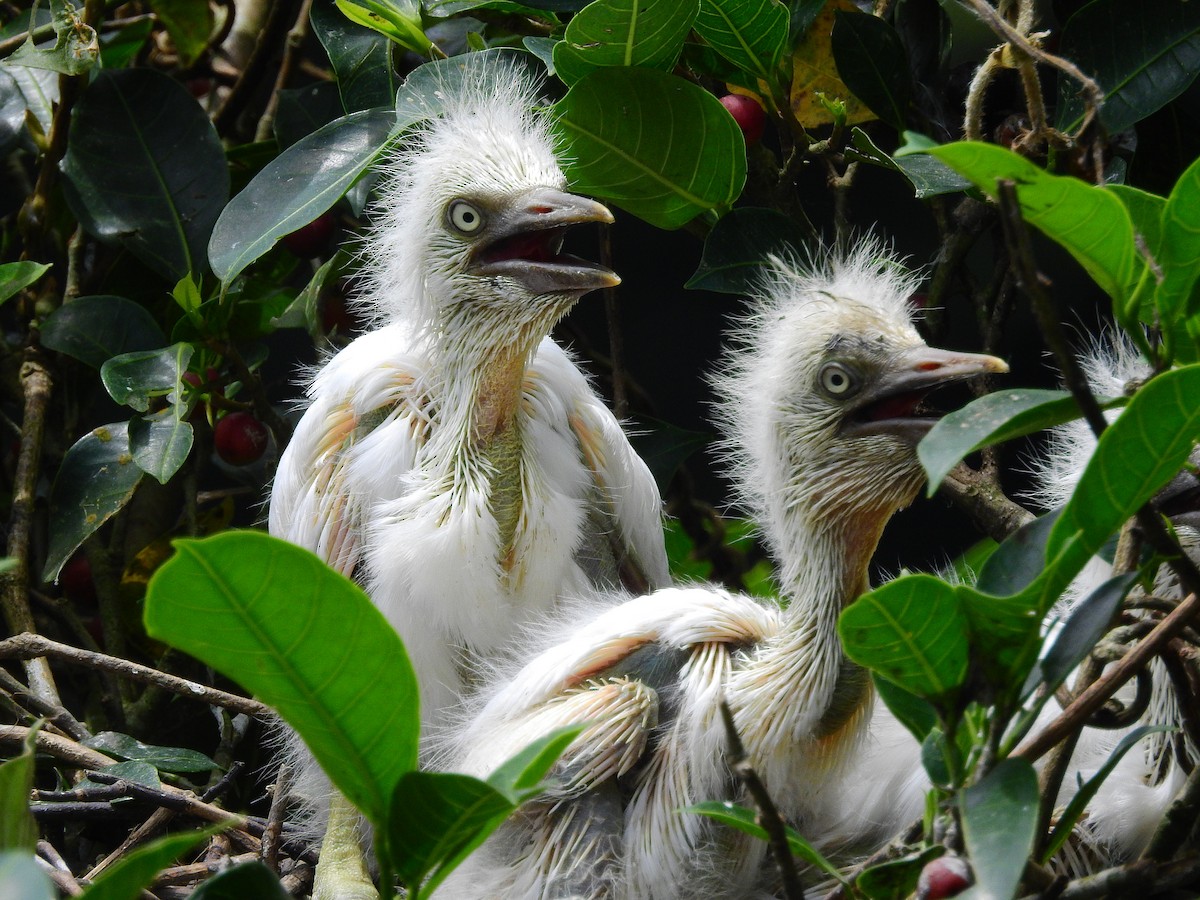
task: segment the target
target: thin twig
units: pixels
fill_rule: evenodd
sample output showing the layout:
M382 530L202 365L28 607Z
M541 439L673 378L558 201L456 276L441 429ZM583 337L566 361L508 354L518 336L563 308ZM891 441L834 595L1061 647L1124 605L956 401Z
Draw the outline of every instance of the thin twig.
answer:
M262 837L262 862L279 875L279 856L280 842L292 779L292 768L284 763L278 770L275 781L271 789L272 797L268 815Z
M1172 889L1193 887L1200 874L1200 858L1190 858L1166 863L1139 861L1112 868L1071 882L1057 896L1057 900L1098 900L1102 898L1164 896ZM1041 900L1043 894L1030 894L1020 900Z
M153 684L175 693L217 706L259 717L269 717L273 712L266 705L252 699L233 694L126 660L61 644L36 634L24 633L0 642L0 659L27 659L42 656L49 656L95 669L110 672L143 683Z
M256 130L255 141L267 141L272 135L274 121L281 91L285 88L295 65L297 55L308 33L308 24L313 0L303 0L295 20L287 35L284 47L284 51L273 89L263 114L260 118Z
M91 736L89 729L81 723L67 710L63 707L46 702L2 668L0 668L0 688L8 692L21 704L38 717L42 717L72 739L82 741Z

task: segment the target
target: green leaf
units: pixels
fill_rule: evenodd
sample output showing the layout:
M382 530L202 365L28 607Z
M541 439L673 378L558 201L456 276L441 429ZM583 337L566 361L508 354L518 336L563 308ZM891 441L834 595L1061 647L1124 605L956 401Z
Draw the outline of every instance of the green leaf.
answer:
M419 5L411 0L335 0L337 8L351 21L380 33L404 48L425 56L433 45L422 29Z
M706 209L729 205L740 195L746 172L745 145L739 128L714 95L680 78L647 69L606 68L595 71L577 84L552 109L563 146L567 175L575 189L610 201L656 226L669 229L679 227Z
M187 371L193 352L191 344L180 342L159 350L143 351L128 353L107 360L101 367L101 379L110 396L118 403L127 405L141 412L148 411L151 399L163 396L173 391L179 393L183 374Z
M72 117L68 148L62 164L67 198L80 223L97 239L122 245L173 282L189 273L202 271L205 245L229 190L229 176L222 145L207 115L182 85L156 70L137 68L99 72L78 103Z
M562 754L583 729L583 726L570 726L558 729L528 745L492 772L485 781L514 804L522 802L530 791L542 791L542 780Z
M0 764L0 851L34 851L38 838L38 827L29 808L29 799L33 781L35 763L34 750L35 730L29 737L21 754Z
M1106 95L1099 116L1109 132L1121 132L1150 115L1183 92L1200 71L1200 11L1194 4L1172 0L1146 0L1135 5L1118 0L1094 0L1068 19L1062 30L1058 52L1097 80ZM1065 76L1059 80L1058 129L1072 133L1082 124L1083 106L1077 81Z
M56 579L62 566L81 544L130 500L143 474L130 454L127 422L121 422L99 427L81 438L66 452L54 482L50 497L49 529L50 539L43 579L49 581Z
M106 295L77 297L54 310L41 324L41 341L43 346L70 356L96 369L100 369L106 361L119 355L162 348L168 342L154 317L141 305L122 297Z
M19 261L0 265L0 303L3 303L27 287L33 284L47 271L52 267L48 264L42 264L31 261Z
M273 157L324 126L343 117L347 113L337 84L332 82L322 82L301 88L278 91L279 99L273 128L277 149L270 152ZM386 43L382 37L377 38Z
M128 735L117 732L105 731L96 734L83 742L83 745L117 758L142 761L151 764L156 770L179 773L208 772L218 767L217 763L203 754L186 748L162 747L143 743Z
M1165 726L1141 726L1133 730L1122 738L1102 767L1079 788L1077 792L1061 815L1051 834L1043 851L1041 861L1046 864L1069 839L1073 827L1085 813L1087 805L1122 758L1136 743L1149 734L1157 732L1173 730Z
M554 47L553 59L556 72L569 85L575 84L596 67L617 66L635 66L669 71L678 58L684 39L696 18L699 0L594 0L572 18L566 29L563 41Z
M756 812L729 802L705 801L685 808L683 812L698 814L715 820L761 840L768 840L767 832L758 824ZM816 850L810 843L789 827L786 831L787 842L791 853L835 878L840 883L844 883L840 870Z
M325 126L288 148L258 173L245 188L231 200L218 217L207 249L213 271L226 285L284 236L298 229L329 209L385 148L395 117L392 111L376 109L353 113Z
M102 67L110 69L125 68L140 53L148 38L154 30L156 23L153 17L127 19L128 24L120 28L117 22L111 21L106 22L106 31L100 41L100 61Z
M152 0L151 6L157 18L166 28L179 56L181 68L188 68L196 62L207 47L213 31L214 22L212 9L208 3L199 3L194 0Z
M1132 222L1121 201L1111 193L1072 177L1051 175L1011 151L995 145L972 142L961 142L933 148L929 152L968 178L989 196L996 196L997 180L1008 179L1015 182L1023 217L1069 252L1109 296L1120 309L1138 281L1143 267L1134 248Z
M387 845L392 864L403 882L410 887L419 886L426 876L444 862L457 857L462 846L469 843L476 845L511 813L516 805L489 784L466 775L440 772L411 771L404 774L394 792L388 816Z
M1038 815L1038 790L1037 777L1031 764L1024 759L1004 759L983 779L963 792L960 802L964 838L975 877L975 896L992 900L1009 900L1016 895L1025 864L1033 847Z
M989 557L980 571L975 587L981 592L997 596L1009 596L1021 593L1041 575L1046 562L1046 544L1061 511L1056 510L1023 525L1005 539Z
M126 760L95 770L99 773L122 779L128 782L142 785L156 789L161 788L161 781L157 769L149 763L137 760ZM76 789L97 788L106 787L101 783L88 777L75 784Z
M95 30L84 21L80 13L69 0L50 0L49 4L51 11L56 40L52 48L43 49L35 46L31 36L9 56L0 61L2 65L48 70L65 75L80 75L92 70L99 58L99 43Z
M661 492L665 492L680 465L699 450L711 444L714 439L712 434L684 429L665 421L648 416L638 416L634 420L630 441L636 452L650 470Z
M57 893L48 875L43 872L33 853L11 851L0 853L0 895L9 900L56 900Z
M919 697L905 690L892 681L872 672L873 683L880 698L897 719L913 736L919 742L923 742L936 725L937 721L936 711L931 704Z
M310 10L313 29L329 57L334 70L345 111L350 112L393 105L397 87L393 72L389 40L378 32L351 22L339 12L332 0L316 0Z
M791 260L801 253L805 245L804 233L792 218L772 209L749 207L739 207L721 217L706 238L700 263L696 271L686 284L685 288L706 290L743 295L762 284L768 254L775 254Z
M1038 663L1042 680L1051 695L1058 688L1091 651L1112 626L1126 594L1137 581L1138 573L1130 572L1108 579L1074 609L1058 631L1056 639Z
M918 457L928 477L928 496L933 496L944 478L959 461L976 450L1071 421L1079 417L1078 407L1070 393L1065 391L1036 389L1005 389L980 397L941 418L918 445Z
M82 900L137 900L158 874L181 855L212 836L228 828L228 824L221 824L206 828L162 837L134 850L98 876L81 896Z
M130 443L130 450L138 466L161 483L166 484L187 460L193 446L194 436L192 425L178 416L175 410L170 408L151 415L135 415L131 418L128 431Z
M233 866L202 883L190 896L190 900L282 900L288 900L291 896L282 886L278 877L262 862L256 860Z
M831 37L831 46L839 76L848 89L882 120L899 130L904 128L912 95L911 77L906 52L894 28L882 19L870 14L838 10L835 15L835 23Z
M257 531L228 531L203 540L175 540L176 555L156 571L148 587L145 614L147 634L174 645L224 673L275 708L300 735L333 782L378 828L384 821L385 807L402 775L415 767L419 717L416 681L399 636L360 589L305 550Z
M856 662L891 680L910 693L925 699L946 697L963 683L967 672L968 656L968 623L953 587L929 575L912 575L898 578L864 595L844 610L839 618L838 631L847 655Z
M960 192L971 186L970 182L941 162L924 152L927 147L923 147L920 152L904 155L902 146L892 157L883 152L862 129L856 127L851 130L851 145L846 151L849 158L868 162L874 165L902 173L913 186L916 198L925 198L943 194ZM905 131L905 137L924 137ZM931 141L928 146L937 146Z
M787 44L789 17L788 9L777 0L701 0L694 26L696 33L725 59L756 78L771 83L776 77L776 70Z
M1161 244L1158 249L1158 261L1164 273L1155 293L1155 304L1168 339L1168 348L1180 361L1195 362L1200 352L1195 342L1175 337L1184 321L1200 318L1200 291L1196 290L1200 272L1200 159L1196 159L1180 177L1167 200L1162 216Z
M1139 253L1147 252L1153 256L1157 264L1163 241L1163 220L1167 199L1126 185L1108 184L1103 188L1121 200L1132 220L1136 240L1140 239ZM1156 283L1154 278L1144 276L1136 291L1125 302L1124 309L1128 311L1126 318L1134 317L1143 323L1155 323L1158 312L1155 300Z
M922 869L927 863L945 854L946 850L943 846L935 845L918 852L911 853L870 867L861 872L854 882L855 889L870 900L893 900L893 898L907 898L915 893Z

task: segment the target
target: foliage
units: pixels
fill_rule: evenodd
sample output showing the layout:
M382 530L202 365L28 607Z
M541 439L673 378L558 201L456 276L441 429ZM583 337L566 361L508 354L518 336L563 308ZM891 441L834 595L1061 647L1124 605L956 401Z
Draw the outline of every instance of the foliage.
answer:
M923 864L947 850L971 859L980 895L1009 897L1067 841L1089 798L1121 756L1160 733L1133 728L1092 781L1057 798L1058 784L1037 784L1027 749L1053 691L1096 677L1095 645L1113 646L1112 625L1156 625L1164 610L1130 607L1178 549L1153 502L1188 462L1200 432L1200 186L1196 117L1200 6L1180 1L1057 0L1034 27L1021 0L1001 37L979 3L894 0L867 12L844 0L335 0L242 4L262 51L230 19L232 4L49 2L0 27L0 146L15 177L0 195L0 313L4 318L3 412L20 438L3 457L9 524L6 612L11 627L209 682L208 666L277 709L374 825L382 870L424 894L540 785L571 734L553 735L485 780L416 770L416 695L403 647L357 588L302 552L248 529L288 433L296 367L340 346L360 328L346 302L359 257L335 248L363 228L374 164L438 109L464 52L516 58L545 76L546 112L562 147L571 187L621 209L614 267L656 271L689 246L688 271L626 311L626 343L650 350L591 360L643 432L637 440L669 498L674 572L771 594L770 568L747 523L717 516L721 489L701 470L702 425L676 414L668 385L695 380L664 344L710 354L716 342L701 313L753 288L767 254L805 255L878 226L931 272L923 326L935 341L975 345L1013 358L1011 384L944 418L919 448L932 491L949 493L995 541L961 580L903 573L846 609L839 626L848 656L872 671L882 698L920 743L933 792L918 837L878 864L840 874L852 896L906 896ZM165 795L182 787L226 791L239 762L264 763L242 717L227 709L212 724L101 669L53 668L27 660L24 678L41 699L18 721L93 754L91 798L115 777ZM1067 505L1009 534L1021 465L1007 445L1099 409L1078 379L1053 390L1039 361L1043 345L1069 366L1059 322L1092 324L1098 308L1144 357L1145 379L1098 401L1111 418ZM0 894L51 896L49 878L32 862L29 786L50 797L80 757L48 763L27 749L0 766ZM84 896L133 896L208 832L186 831L151 844L98 875ZM271 429L272 447L263 461L231 467L212 453L214 425L231 412L251 412ZM1120 533L1117 573L1075 608L1065 628L1044 627L1071 580ZM765 141L750 148L716 96L730 90L755 98L770 120ZM246 864L204 883L201 896L265 895L276 873ZM757 835L753 812L708 805L697 810ZM793 851L825 872L841 862L793 832ZM1169 661L1196 684L1192 654L1167 647ZM318 226L338 232L301 252L296 237ZM136 804L132 794L97 801L118 814ZM1048 310L1041 274L1050 273L1057 308ZM6 709L27 702L5 682Z

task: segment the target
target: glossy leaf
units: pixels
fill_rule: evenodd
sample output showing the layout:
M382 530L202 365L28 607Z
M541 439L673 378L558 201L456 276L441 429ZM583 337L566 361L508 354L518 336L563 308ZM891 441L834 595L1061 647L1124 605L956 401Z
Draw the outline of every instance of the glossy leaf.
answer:
M867 134L861 128L852 128L851 139L847 154L852 159L858 159L878 166L902 173L912 184L916 198L924 198L962 191L971 186L970 182L938 160L924 152L902 155L903 147L898 150L894 156L890 156L877 147ZM908 137L913 132L904 132Z
M43 346L70 356L98 370L106 361L118 355L161 348L168 342L156 320L145 307L123 297L104 295L78 297L53 311L41 324L41 341Z
M182 85L156 70L141 68L99 72L80 100L73 113L68 150L62 164L68 201L83 226L98 239L122 245L173 282L190 272L201 273L204 262L204 248L229 192L229 177L223 148L207 115Z
M160 771L180 773L207 772L218 768L217 763L203 754L186 748L164 747L146 744L129 735L117 732L105 731L96 734L83 742L84 746L100 751L112 757L147 762Z
M1196 362L1200 351L1193 342L1170 336L1179 332L1178 325L1184 321L1200 317L1200 292L1196 289L1200 274L1200 159L1196 159L1180 177L1167 200L1162 216L1161 242L1158 248L1158 261L1164 273L1155 293L1155 304L1168 336L1170 349L1181 362Z
M32 852L0 852L0 896L14 900L56 900L58 894L48 875L43 872Z
M49 545L43 580L55 581L62 566L81 544L130 500L143 474L130 455L127 423L121 422L97 428L80 438L66 453L54 481L50 497Z
M1053 693L1092 650L1112 626L1124 598L1137 579L1138 573L1130 572L1109 579L1097 588L1075 608L1063 623L1054 642L1039 662L1042 679L1049 693Z
M180 417L175 409L168 408L152 415L136 415L131 418L128 431L130 443L130 451L139 467L165 485L185 463L192 449L194 438L192 425Z
M864 595L844 610L839 618L838 629L847 655L856 662L889 679L910 693L925 699L944 697L961 685L966 675L968 659L968 625L953 587L929 575L914 575L898 578Z
M204 882L190 895L190 900L258 900L288 900L292 896L281 885L279 877L260 861L255 860L230 867Z
M1042 573L1046 560L1046 543L1061 511L1057 510L1027 523L1006 538L990 556L979 573L975 586L979 591L997 596L1010 596L1022 592Z
M176 555L156 572L148 587L145 614L146 631L213 666L274 707L301 736L336 786L377 826L384 821L385 806L401 776L415 766L419 715L415 677L398 635L358 587L300 548L257 531L227 531L203 540L176 540Z
M787 44L789 17L788 9L777 0L701 0L694 25L695 31L706 43L727 60L754 77L769 82L775 81L777 67Z
M157 769L149 763L137 760L126 760L95 770L99 774L108 775L131 783L144 785L156 789L161 788L161 780ZM105 785L86 776L82 781L76 783L75 788L100 787Z
M47 271L51 268L49 264L42 264L27 260L8 263L0 265L0 304L6 301L34 283Z
M678 58L684 39L697 15L698 0L595 0L574 16L568 25L563 40L554 48L554 64L559 75L570 85L580 80L596 67L613 66L633 66L669 70Z
M288 148L267 166L221 211L207 249L213 271L225 284L233 280L251 263L267 252L280 238L305 225L330 208L383 151L395 120L393 111L376 109L353 113L327 125Z
M1037 777L1030 763L1022 759L1003 759L986 777L963 792L961 799L961 816L965 842L976 880L975 897L1008 900L1016 895L1026 861L1032 849L1037 825L1038 805Z
M1152 0L1131 4L1118 0L1093 0L1069 18L1062 29L1059 53L1096 79L1106 95L1099 116L1109 132L1120 132L1149 116L1184 91L1200 71L1200 11L1195 4L1173 0ZM1056 122L1060 130L1072 132L1082 123L1083 109L1078 83L1067 76L1059 80L1059 109Z
M0 764L0 851L34 851L38 838L38 827L29 808L29 799L33 783L35 759L32 739L30 739L20 754Z
M645 69L608 68L595 71L573 87L552 109L556 129L562 136L567 177L575 189L609 201L661 228L677 228L705 210L730 204L741 194L746 172L744 140L734 120L712 94L676 76Z
M86 900L137 900L160 872L183 854L215 834L225 830L229 825L218 825L207 828L174 834L159 838L130 852L99 875L82 896Z
M705 801L686 808L684 812L699 814L723 823L751 836L764 841L768 839L767 832L758 824L756 811L727 802ZM830 862L806 840L790 827L786 831L788 846L793 855L842 882L843 878L840 870Z
M43 134L48 132L52 125L53 110L59 99L58 76L56 72L22 66L13 65L6 68L7 73L11 76L25 102L27 108Z
M918 456L928 478L927 496L933 496L946 475L963 458L975 450L1071 421L1079 416L1078 406L1068 391L1032 389L1005 389L980 397L941 418L918 445Z
M961 142L937 147L928 151L968 178L985 193L995 197L998 179L1010 179L1016 183L1018 200L1025 219L1067 250L1116 304L1122 304L1133 289L1141 273L1141 264L1135 253L1132 222L1121 201L1110 193L1072 177L1051 175L1014 153L998 146L973 142Z
M788 259L796 258L805 246L804 234L793 219L775 210L751 207L740 207L721 217L706 238L700 265L684 287L743 295L761 285L768 254L776 254Z
M124 354L106 361L101 368L101 378L107 391L117 403L127 405L141 412L147 412L152 398L163 396L173 391L179 392L183 374L187 371L194 350L190 344L180 342L160 350L142 351Z
M831 37L831 47L839 76L855 97L865 103L877 117L899 130L904 128L912 94L911 78L906 53L893 27L882 19L866 13L838 11Z
M151 6L157 18L166 28L180 59L180 66L185 69L193 65L207 47L213 31L213 14L211 6L206 3L198 3L193 0L152 0Z
M332 0L315 0L311 12L312 26L332 64L345 111L351 112L393 105L397 88L391 61L391 42L376 31L350 21L339 11Z

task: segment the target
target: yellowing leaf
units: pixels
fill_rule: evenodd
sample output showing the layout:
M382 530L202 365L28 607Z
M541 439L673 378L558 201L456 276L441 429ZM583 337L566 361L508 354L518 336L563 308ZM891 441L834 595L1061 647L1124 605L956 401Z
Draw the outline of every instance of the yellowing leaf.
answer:
M831 38L836 10L860 12L850 0L829 0L797 46L792 56L793 70L790 100L796 118L807 128L830 124L834 120L816 95L820 93L832 100L837 99L844 102L847 110L846 124L857 124L875 119L875 115L848 90L838 75L831 48Z

